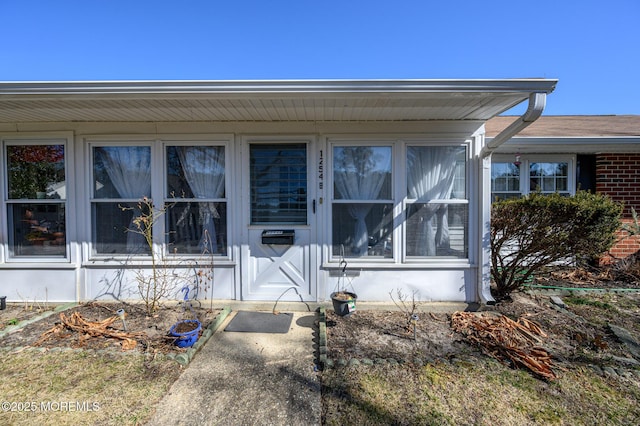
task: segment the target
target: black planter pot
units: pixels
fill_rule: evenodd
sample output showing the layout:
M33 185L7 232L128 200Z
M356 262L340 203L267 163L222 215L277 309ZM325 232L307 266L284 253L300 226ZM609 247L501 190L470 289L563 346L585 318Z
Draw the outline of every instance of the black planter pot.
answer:
M356 304L357 296L355 293L342 291L343 292L335 292L330 295L333 305L334 310L336 314L343 317L348 316L355 312L356 308Z

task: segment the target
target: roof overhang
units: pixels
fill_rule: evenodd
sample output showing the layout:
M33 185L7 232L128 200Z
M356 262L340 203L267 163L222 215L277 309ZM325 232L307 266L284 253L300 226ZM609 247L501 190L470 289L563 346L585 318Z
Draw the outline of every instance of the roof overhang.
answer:
M610 137L598 136L595 137L515 137L505 143L495 150L495 154L513 153L526 154L587 154L610 153L640 153L640 137L616 136Z
M0 123L55 122L181 122L204 121L393 121L456 120L485 121L521 103L536 93L551 93L558 80L544 79L505 79L501 80L284 80L262 81L98 81L76 82L0 82Z
M589 154L606 152L629 153L640 153L640 115L575 115L573 116L544 116L509 140L496 150L495 154L504 153L568 153ZM514 121L514 117L500 116L489 120L485 125L487 142L491 143L493 137L501 133Z

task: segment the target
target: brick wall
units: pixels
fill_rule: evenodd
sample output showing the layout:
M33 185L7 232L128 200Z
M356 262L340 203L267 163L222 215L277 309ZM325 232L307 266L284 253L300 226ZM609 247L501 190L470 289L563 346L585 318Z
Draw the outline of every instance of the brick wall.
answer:
M631 218L631 207L634 207L637 212L640 212L640 154L598 154L596 161L596 192L607 194L614 200L624 202L625 206L624 217Z
M609 195L614 200L624 203L623 221L629 223L631 219L631 210L632 206L640 215L640 154L617 154L608 153L596 155L596 192ZM640 250L640 235L624 238L612 248L611 253L615 258L623 258ZM620 238L628 235L621 230L618 234Z
M617 234L618 242L611 248L610 252L614 259L620 259L624 258L639 251L640 251L640 235L636 235L630 236L627 232L620 230ZM631 221L625 218L624 222L631 223ZM608 262L612 261L613 259L608 259Z

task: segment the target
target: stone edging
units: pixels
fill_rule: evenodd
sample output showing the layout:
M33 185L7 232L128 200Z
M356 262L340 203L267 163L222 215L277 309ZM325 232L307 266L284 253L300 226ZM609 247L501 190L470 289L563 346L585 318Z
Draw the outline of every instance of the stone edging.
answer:
M328 367L327 362L328 362L327 355L327 344L326 321L326 308L322 306L318 308L319 317L318 320L318 357L317 362L321 370Z
M634 288L613 288L611 289L603 288L535 288L525 286L524 292L535 295L547 296L548 297L555 295L561 296L574 295L579 296L579 295L602 294L631 294L640 293L640 289Z
M186 366L189 364L195 355L207 342L226 319L231 311L231 307L224 307L216 317L203 332L199 339L189 348L185 352L175 353L169 353L165 355L168 359L173 359L181 365Z
M588 364L587 367L597 375L602 377L615 378L620 378L637 381L640 381L640 370L629 368L605 366L603 367L593 364Z
M231 311L231 307L224 307L216 317L203 332L199 339L193 345L184 352L170 352L164 355L165 358L173 360L183 366L187 366L191 361L195 355L206 343L225 320ZM81 352L92 351L96 353L113 353L113 350L94 350L82 348L65 348L59 347L49 348L35 347L31 346L15 347L10 346L4 347L0 346L0 351L17 352L27 351L36 352ZM0 339L9 333L25 326L31 323L45 318L57 312L60 312L78 305L76 302L58 306L55 310L46 312L45 314L23 321L0 332ZM144 355L145 352L131 351L125 352L117 352L125 355Z

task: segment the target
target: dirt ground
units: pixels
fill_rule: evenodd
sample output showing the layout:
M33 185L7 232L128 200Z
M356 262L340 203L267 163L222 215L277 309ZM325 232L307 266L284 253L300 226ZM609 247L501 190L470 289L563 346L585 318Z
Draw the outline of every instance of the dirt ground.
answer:
M22 304L7 303L5 309L0 311L0 331L6 329L7 327L42 314L49 311L53 310L54 306L48 306L44 305L38 307Z
M618 359L633 358L626 346L620 342L610 329L611 324L627 329L636 340L640 341L640 283L633 280L612 281L591 273L574 270L538 279L535 284L569 287L606 289L623 288L639 291L619 292L586 292L582 295L565 293L566 310L559 309L551 303L549 293L531 292L513 293L510 299L496 304L491 310L515 320L522 317L537 324L546 335L541 345L551 354L555 366L561 369L572 364L615 364ZM453 329L450 314L428 312L418 303L416 327L405 312L397 311L358 310L350 317L341 317L327 309L327 355L329 359L393 359L409 363L419 359L422 363L469 357L484 356L480 348ZM165 352L178 350L167 331L180 319L199 319L205 328L218 314L220 310L197 307L192 311L175 302L164 307L151 317L146 315L142 305L100 302L90 302L65 311L67 317L76 311L87 321L99 322L114 316L118 309L125 309L127 331L134 334L136 350ZM122 340L103 336L95 337L64 328L50 333L61 321L59 313L55 313L46 319L38 321L2 338L0 345L18 347L26 346L61 347L124 350ZM6 310L0 312L0 331L11 324L42 313L42 309L28 309L23 305L8 304ZM109 326L110 330L124 332L122 321L116 320Z
M574 365L591 364L614 367L633 358L628 349L611 331L610 324L627 329L636 340L640 342L640 283L636 281L613 282L600 280L589 274L582 275L582 279L575 278L575 274L570 277L559 275L538 282L548 286L552 278L556 284L584 288L624 288L639 291L619 292L595 292L591 291L575 294L564 293L563 299L568 307L563 310L552 304L548 292L523 292L513 293L510 299L496 304L491 310L495 314L502 314L514 320L523 317L539 326L546 335L540 346L550 353L556 372ZM415 332L407 312L371 311L358 310L349 317L340 317L328 309L327 314L327 355L330 360L371 359L394 359L398 361L411 363L417 360L422 363L473 357L486 356L478 346L453 329L450 314L426 312L418 303L418 319L415 323Z
M92 336L88 333L79 332L62 326L61 313L54 313L46 318L32 323L4 336L0 341L0 345L13 347L36 346L47 348L61 347L96 349L130 350L164 352L184 350L174 346L174 338L168 335L170 328L181 319L198 319L202 324L202 329L206 328L221 310L215 308L209 309L197 306L192 309L184 309L180 303L173 302L165 304L152 316L147 315L143 305L137 304L102 302L88 302L61 312L69 319L76 311L84 320L95 323L107 320L114 317L118 318L105 328L108 332L135 340L136 345L127 347L120 338L103 335ZM45 313L48 309L25 309L24 305L7 304L7 309L0 311L0 331L10 325ZM116 313L120 309L125 309L124 323Z

